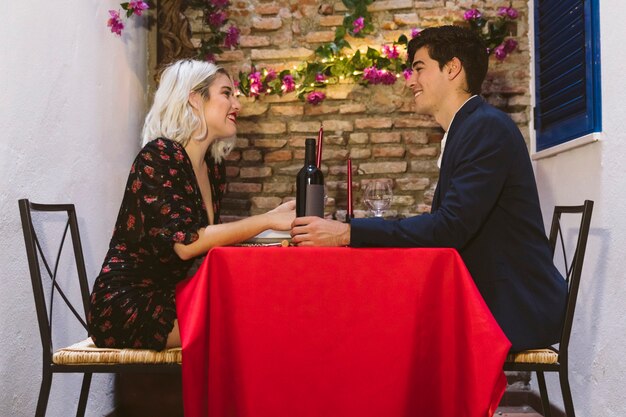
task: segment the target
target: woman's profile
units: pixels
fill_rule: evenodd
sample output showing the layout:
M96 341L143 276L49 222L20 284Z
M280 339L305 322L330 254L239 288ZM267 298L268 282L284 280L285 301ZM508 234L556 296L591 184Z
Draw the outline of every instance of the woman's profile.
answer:
M94 284L88 320L91 338L98 347L162 349L181 345L174 297L176 284L185 277L194 260L203 255L211 248L241 242L267 229L288 230L295 215L293 200L266 213L225 224L220 224L220 202L225 190L225 171L222 161L232 147L236 131L236 119L241 107L231 78L225 70L211 63L192 60L181 60L164 69L151 109L146 117L143 130L143 147L132 164L113 234L101 271Z

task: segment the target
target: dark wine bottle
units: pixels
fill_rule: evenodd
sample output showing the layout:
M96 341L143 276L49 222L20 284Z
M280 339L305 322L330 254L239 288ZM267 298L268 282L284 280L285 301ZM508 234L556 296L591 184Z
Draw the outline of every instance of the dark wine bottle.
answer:
M305 141L305 158L304 167L297 173L296 188L296 214L298 217L307 216L313 216L324 217L324 179L321 170L316 167L316 143L315 139L307 138Z

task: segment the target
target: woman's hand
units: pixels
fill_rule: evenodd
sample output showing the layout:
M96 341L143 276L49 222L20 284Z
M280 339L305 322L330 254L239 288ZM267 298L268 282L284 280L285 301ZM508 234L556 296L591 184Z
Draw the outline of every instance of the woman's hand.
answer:
M199 229L200 238L191 243L186 245L179 243L174 243L174 250L181 259L186 260L205 254L213 247L229 245L244 241L268 229L283 230L290 230L291 225L295 218L295 201L289 201L266 213L252 216L234 222L209 225L204 228Z
M293 211L295 215L295 209L296 201L294 200L290 200L278 206L272 210L271 210L267 213L280 212L291 212Z
M295 218L295 199L287 202L280 205L274 209L267 212L266 215L268 216L270 228L276 230L291 230L291 225Z

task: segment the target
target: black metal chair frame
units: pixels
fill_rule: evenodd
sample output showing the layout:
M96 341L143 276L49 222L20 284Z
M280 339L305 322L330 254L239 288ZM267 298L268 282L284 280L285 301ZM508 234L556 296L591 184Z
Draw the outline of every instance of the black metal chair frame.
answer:
M577 298L593 208L593 201L585 200L583 205L577 206L555 206L549 238L550 245L554 256L558 238L560 241L565 264L566 279L569 289L564 323L558 349L553 347L549 348L558 354L558 359L556 363L549 364L537 363L523 363L505 362L504 371L536 371L544 416L551 417L551 410L545 381L544 372L558 372L565 411L567 417L575 417L575 413L568 376L568 351ZM577 242L571 264L567 260L564 240L560 224L562 214L581 214L581 219Z
M42 380L35 417L45 416L49 396L54 373L84 373L76 417L84 416L93 373L120 373L124 372L163 373L180 373L181 365L174 363L152 364L141 363L123 364L105 364L63 365L53 363L52 320L52 308L56 291L76 318L87 331L86 318L89 306L89 290L83 254L74 204L42 204L32 203L23 198L18 202L36 308L43 353L42 361L43 367ZM68 217L54 263L49 263L44 255L32 222L31 211L42 212L66 212ZM71 236L74 257L77 270L82 301L83 317L74 307L57 282L57 271L68 230ZM49 278L50 302L46 303L43 278L40 267L40 262L43 264Z

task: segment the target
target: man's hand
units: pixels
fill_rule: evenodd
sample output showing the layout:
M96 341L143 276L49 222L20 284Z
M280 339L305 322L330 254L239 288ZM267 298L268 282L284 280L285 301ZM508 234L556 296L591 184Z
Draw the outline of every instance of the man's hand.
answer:
M350 225L348 224L333 220L328 220L313 216L307 217L296 217L292 224L291 237L292 235L292 244L299 246L345 246L350 244Z

